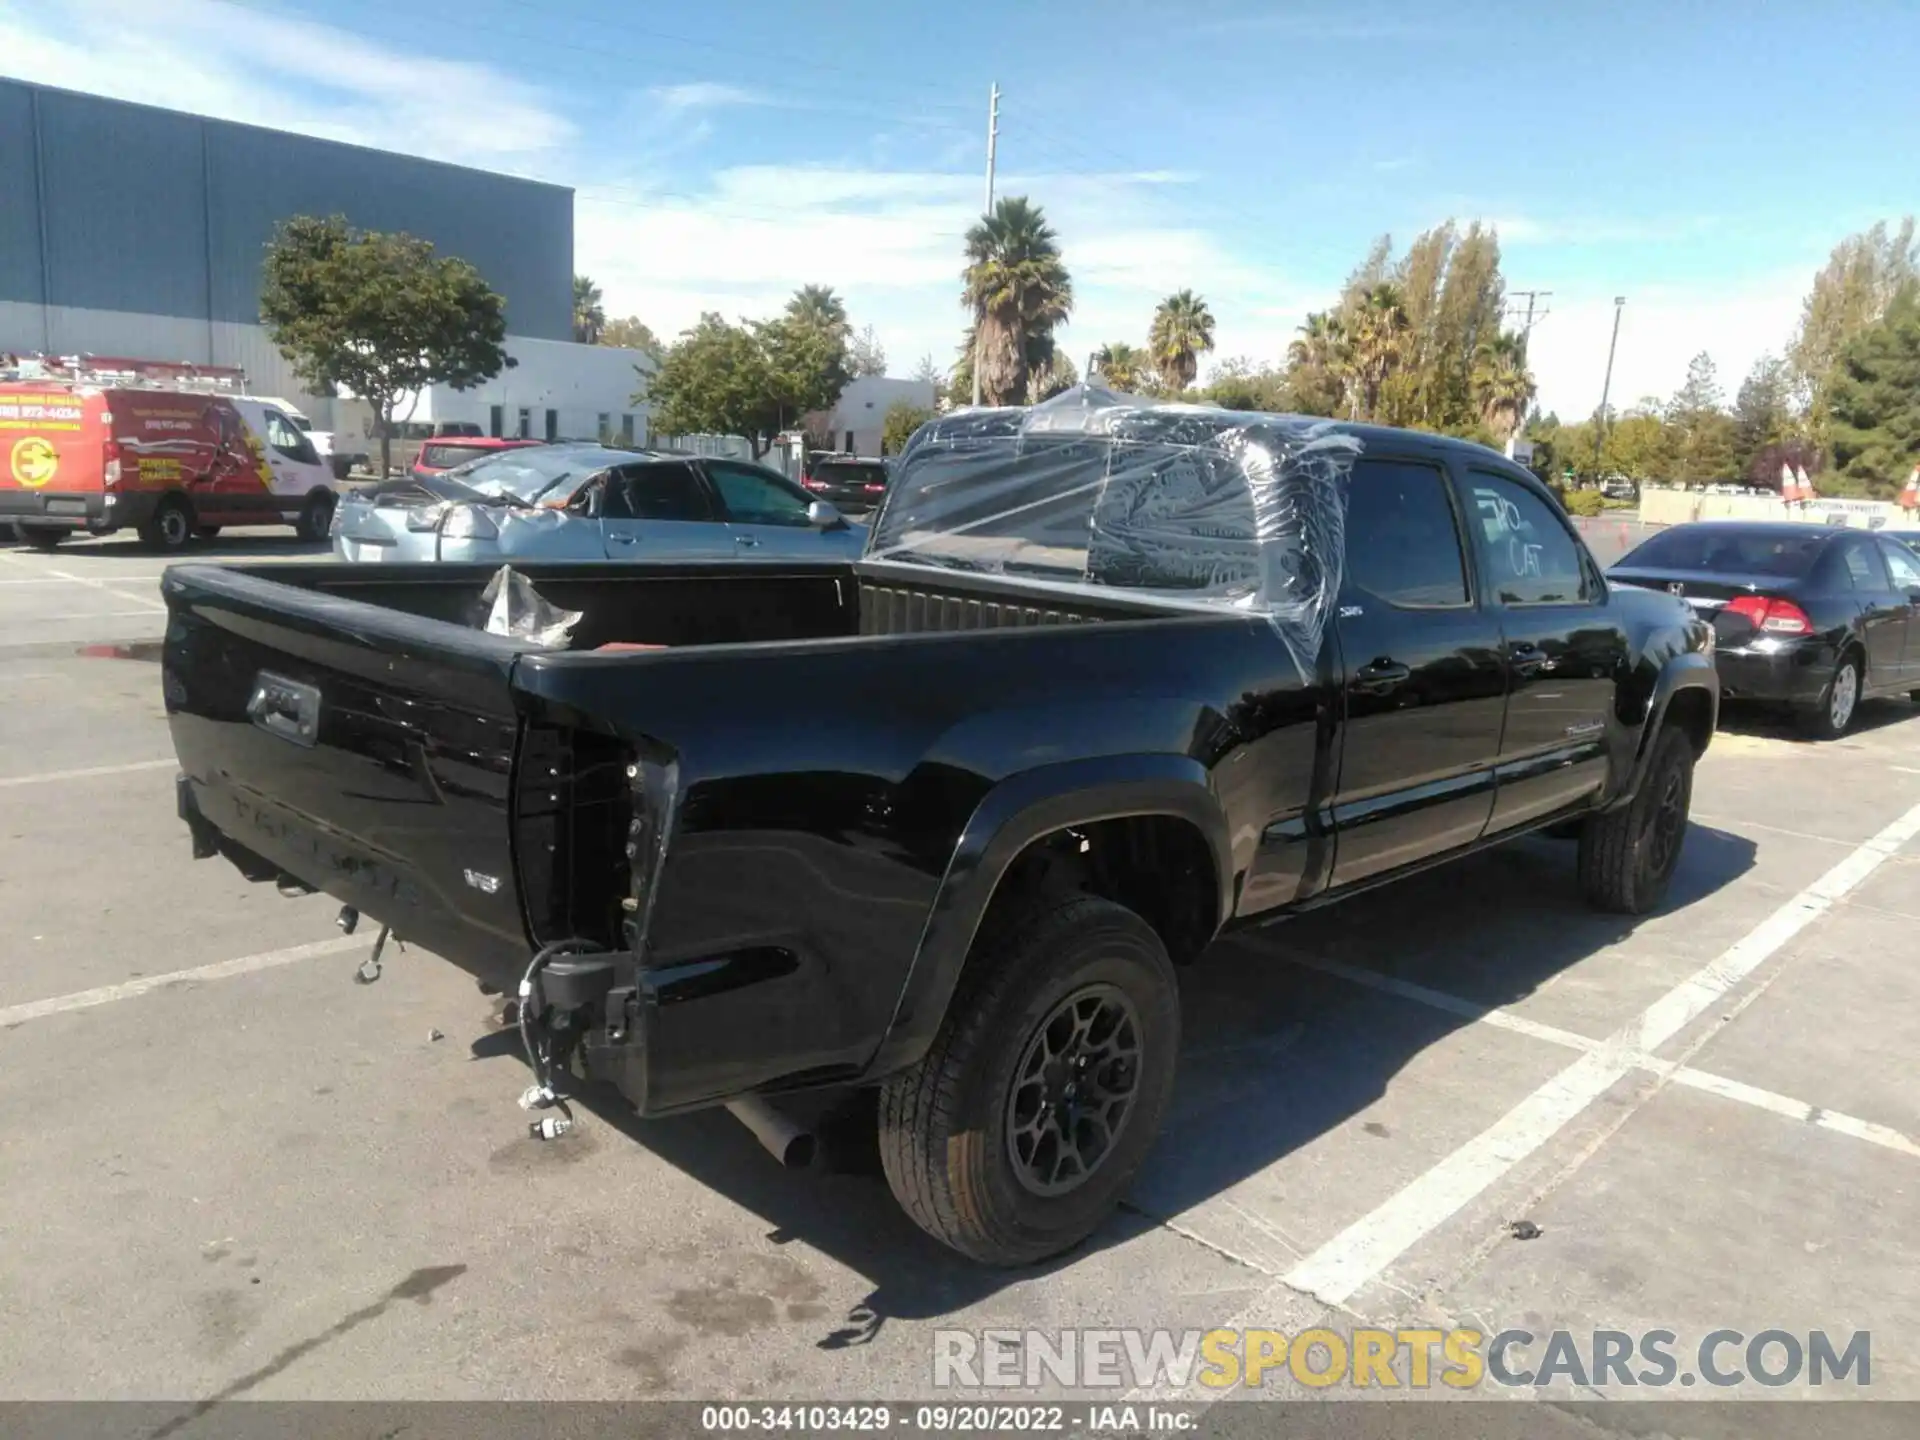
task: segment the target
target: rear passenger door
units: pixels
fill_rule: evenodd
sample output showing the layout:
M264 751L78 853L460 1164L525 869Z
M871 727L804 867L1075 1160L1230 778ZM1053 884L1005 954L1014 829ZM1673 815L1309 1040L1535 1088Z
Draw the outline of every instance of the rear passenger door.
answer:
M718 519L712 498L696 469L685 461L660 461L623 466L609 473L601 501L602 538L609 560L678 559L709 559L732 555L734 547L726 525Z
M1881 539L1879 543L1896 597L1906 603L1905 633L1900 676L1902 684L1910 690L1920 686L1920 561L1911 550L1896 541Z
M1486 468L1469 468L1465 476L1486 599L1497 611L1509 680L1505 730L1499 749L1498 789L1491 830L1518 826L1575 804L1604 785L1608 772L1608 730L1616 688L1627 667L1628 636L1609 600L1604 579L1558 507L1533 484Z
M1830 588L1843 592L1850 590L1867 656L1865 689L1878 693L1893 688L1903 676L1909 607L1904 592L1896 594L1878 543L1871 535L1855 534L1836 538L1824 561L1832 578Z
M1463 542L1464 518L1444 468L1429 460L1368 456L1355 463L1350 478L1343 580L1335 618L1344 720L1333 816L1336 834L1332 884L1352 884L1478 839L1492 812L1506 685L1497 619L1477 602Z

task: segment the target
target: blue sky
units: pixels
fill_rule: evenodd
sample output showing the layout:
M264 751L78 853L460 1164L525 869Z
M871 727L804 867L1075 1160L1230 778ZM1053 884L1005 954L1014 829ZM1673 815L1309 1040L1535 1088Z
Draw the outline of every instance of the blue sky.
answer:
M609 307L672 333L707 309L763 315L803 281L835 284L902 374L925 352L948 364L963 320L957 302L960 234L979 210L987 85L1001 85L1000 193L1030 193L1057 222L1079 297L1066 345L1078 362L1105 340L1141 340L1157 297L1189 285L1206 295L1218 320L1219 354L1277 360L1305 311L1323 306L1377 233L1401 242L1446 217L1498 224L1510 287L1554 291L1532 346L1544 404L1571 415L1597 403L1614 294L1628 296L1613 390L1617 401L1672 391L1696 350L1714 354L1730 393L1756 354L1785 345L1811 275L1845 233L1914 207L1920 84L1920 8L1910 3L1645 3L1303 3L990 0L938 5L721 0L640 6L593 0L0 0L0 73L520 173L576 186L577 265L602 283Z

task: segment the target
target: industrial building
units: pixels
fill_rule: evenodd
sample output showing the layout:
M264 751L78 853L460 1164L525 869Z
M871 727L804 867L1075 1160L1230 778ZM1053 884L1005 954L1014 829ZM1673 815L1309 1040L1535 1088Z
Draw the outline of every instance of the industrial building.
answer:
M0 352L100 355L240 367L255 392L295 397L319 427L358 432L367 426L366 406L308 396L258 321L264 248L278 223L294 215L342 215L359 228L412 233L473 265L505 301L510 353L519 363L475 392L429 391L409 417L414 424L469 419L502 433L579 436L646 430L644 407L634 407L636 352L572 344L573 191L565 187L0 78Z

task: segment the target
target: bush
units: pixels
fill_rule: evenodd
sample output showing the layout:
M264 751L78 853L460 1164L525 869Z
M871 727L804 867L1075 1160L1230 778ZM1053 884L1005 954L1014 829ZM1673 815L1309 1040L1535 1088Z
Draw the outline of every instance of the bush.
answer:
M1565 496L1565 506L1568 514L1577 517L1588 518L1600 515L1605 507L1605 501L1598 490L1584 489L1568 492Z

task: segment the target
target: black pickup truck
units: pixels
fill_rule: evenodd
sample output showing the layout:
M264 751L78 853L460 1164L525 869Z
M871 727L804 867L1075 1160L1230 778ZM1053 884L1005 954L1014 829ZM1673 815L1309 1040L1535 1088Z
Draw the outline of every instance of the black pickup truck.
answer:
M907 449L860 562L531 566L523 573L545 599L581 617L558 644L481 629L482 567L180 566L166 572L165 698L181 768L177 800L198 856L224 855L253 880L320 891L519 998L538 1104L577 1078L612 1085L647 1117L720 1104L745 1108L800 1087L877 1084L884 1168L904 1208L931 1234L982 1262L1025 1263L1074 1245L1106 1217L1153 1144L1173 1082L1180 1027L1174 972L1227 928L1317 906L1530 831L1577 832L1579 873L1595 905L1638 914L1661 903L1685 836L1693 766L1714 732L1719 704L1709 629L1672 596L1610 587L1545 488L1490 450L1428 434L1126 402L1076 390L1034 410L970 411L929 423Z

